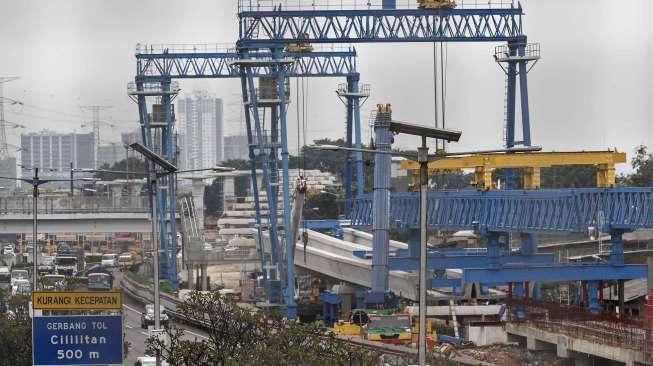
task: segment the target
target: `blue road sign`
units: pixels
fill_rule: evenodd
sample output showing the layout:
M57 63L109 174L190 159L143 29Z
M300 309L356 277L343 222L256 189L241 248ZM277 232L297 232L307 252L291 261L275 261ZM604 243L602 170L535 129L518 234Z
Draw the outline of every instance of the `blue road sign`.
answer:
M111 315L109 316L42 316L33 318L33 360L35 366L76 365L121 365L123 361L123 340L122 315Z

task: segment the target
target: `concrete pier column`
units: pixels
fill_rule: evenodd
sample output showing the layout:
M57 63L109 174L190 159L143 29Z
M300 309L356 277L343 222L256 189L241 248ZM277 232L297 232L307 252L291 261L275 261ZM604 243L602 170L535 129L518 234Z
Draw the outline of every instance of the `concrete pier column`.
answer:
M195 278L194 267L192 263L189 263L187 266L187 271L188 283L187 285L189 290L193 290L195 287Z
M203 178L192 178L192 182L191 193L193 199L193 203L195 208L195 214L197 219L197 223L200 230L204 230L204 200L205 186Z
M201 264L201 290L204 291L208 290L208 281L207 264Z
M231 198L235 197L235 177L233 176L224 176L226 177L222 177L223 181L223 199Z

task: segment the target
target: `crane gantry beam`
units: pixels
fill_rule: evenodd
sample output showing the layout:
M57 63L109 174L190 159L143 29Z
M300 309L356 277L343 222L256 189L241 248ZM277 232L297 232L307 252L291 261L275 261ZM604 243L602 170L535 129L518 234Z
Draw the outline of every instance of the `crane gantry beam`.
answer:
M527 37L523 34L522 19L523 12L522 7L489 9L456 9L438 10L416 9L387 9L295 10L286 10L282 7L268 10L259 10L255 5L250 8L245 7L239 13L240 37L238 47L257 48L265 48L271 45L282 45L299 42L318 43L372 43L395 42L524 42Z
M195 52L190 49L183 49L178 52L164 46L146 46L138 46L136 51L137 67L137 78L145 82L158 81L164 78L240 78L240 70L235 61L240 59L241 55L235 48L231 48L209 52L203 50ZM287 77L340 77L357 76L356 65L356 51L354 47L318 50L310 52L284 52L283 57L294 61L288 68ZM251 68L255 77L273 76L274 72L271 65L264 65ZM261 51L250 55L258 59L272 58L274 53L267 51Z

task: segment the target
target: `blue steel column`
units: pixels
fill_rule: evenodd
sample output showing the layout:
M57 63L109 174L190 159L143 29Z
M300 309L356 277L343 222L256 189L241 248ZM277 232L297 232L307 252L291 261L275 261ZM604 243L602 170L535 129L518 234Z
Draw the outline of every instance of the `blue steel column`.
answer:
M352 196L352 181L353 176L352 155L352 151L345 151L345 173L344 177L345 195L347 202L351 202ZM353 109L352 98L351 94L346 96L347 101L346 106L346 128L345 145L348 149L352 147L353 133ZM350 204L346 204L345 207L345 215L349 217ZM350 92L351 86L349 82L349 76L347 79L347 91Z
M622 235L623 235L623 231L619 230L613 230L610 232L611 236L611 252L609 262L614 266L624 266L624 247Z
M286 308L286 314L288 318L293 319L297 317L297 310L294 298L294 249L295 235L292 231L290 196L289 167L289 155L288 148L286 114L287 110L286 106L285 69L284 65L278 65L277 76L278 93L280 101L279 106L279 113L283 178L283 198L284 214L283 218L285 234L286 270L286 286L284 290L284 301ZM279 57L278 52L275 56Z
M177 242L176 219L176 174L170 174L165 177L167 186L168 214L169 228L170 234L168 238L169 242L168 249L168 261L168 278L174 291L178 290L177 265ZM171 90L169 81L164 84L163 92L166 93L163 97L166 126L164 135L166 139L161 143L165 144L165 158L169 161L175 163L176 153L175 155L174 133L174 121L172 117L172 110L170 90Z
M241 67L240 72L242 98L245 109L245 118L248 146L248 153L250 161L250 165L252 186L252 193L254 197L255 214L255 218L257 226L257 236L259 245L258 249L261 257L261 267L263 275L263 280L266 291L269 294L268 278L267 271L264 270L266 262L266 258L261 225L261 212L256 171L256 156L254 152L254 147L255 143L252 131L251 118L248 108L249 102L247 87L247 78L243 67Z
M408 256L414 258L420 258L420 242L421 238L419 229L409 229L408 248Z
M538 253L537 236L531 233L520 233L520 249L521 255L528 256L534 255ZM533 299L540 300L541 296L540 285L538 282L532 282L533 294Z
M160 222L159 226L161 249L162 254L161 267L161 272L167 280L171 280L171 252L170 239L168 233L170 223L166 219L167 213L170 208L169 204L171 200L169 186L169 176L160 178L157 187L157 209L159 212ZM161 92L162 90L161 102L164 109L164 120L167 126L161 129L161 139L158 153L164 157L167 157L168 149L167 139L170 134L168 127L169 120L171 116L169 112L170 104L170 79L161 82Z
M270 181L269 163L268 154L264 151L266 143L264 140L264 132L262 128L258 108L258 99L251 68L244 65L247 81L247 85L249 92L249 112L253 116L257 142L256 143L257 154L261 160L261 168L263 173L263 177L266 181L265 184L267 197L272 197L274 194ZM273 201L268 201L270 248L272 260L272 265L276 266L274 277L269 279L269 289L268 296L271 302L275 302L280 300L278 291L279 283L279 266L280 262L279 241L277 222L277 207L272 205Z
M508 62L507 89L507 103L506 126L506 148L511 148L515 146L515 120L516 98L516 64L513 60ZM506 188L509 189L514 188L514 169L505 169ZM516 53L515 45L513 43L509 43L510 56L514 56Z
M529 119L529 101L528 96L527 73L527 62L523 60L519 62L519 74L520 96L522 119L522 124L523 146L531 146L530 122ZM524 43L520 44L517 51L519 56L525 56L526 40L524 38Z
M362 149L362 140L360 118L360 96L356 95L352 100L352 105L354 121L353 120L354 125L355 145L356 149ZM364 181L363 154L360 150L355 152L356 180L357 197L361 197L364 193ZM350 92L355 94L359 93L359 84L360 74L355 74L348 77L348 85Z
M387 292L389 288L388 275L389 228L390 180L391 155L387 153L377 153L375 156L373 202L373 247L372 270L372 277L371 281L372 293L376 295ZM380 151L391 151L391 134L389 130L391 115L390 106L379 105L379 108L374 125L376 149Z
M590 312L595 313L599 313L601 310L601 305L599 301L598 294L598 287L599 281L587 281L588 299L588 308Z

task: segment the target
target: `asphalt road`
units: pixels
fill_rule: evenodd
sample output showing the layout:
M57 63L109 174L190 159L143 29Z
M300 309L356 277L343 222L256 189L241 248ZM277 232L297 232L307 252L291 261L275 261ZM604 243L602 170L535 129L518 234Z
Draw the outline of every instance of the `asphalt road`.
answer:
M149 335L147 329L141 329L140 318L145 306L123 293L123 306L125 339L131 344L127 357L125 358L124 365L134 365L137 357L145 355L145 341ZM184 329L185 332L184 339L193 340L200 340L208 338L206 333L202 330L191 327L185 324L179 324L171 323L176 327ZM122 275L119 271L115 271L114 284L119 284Z

